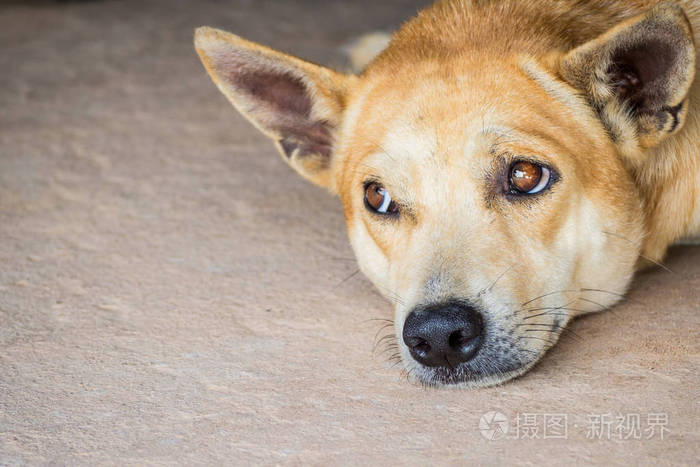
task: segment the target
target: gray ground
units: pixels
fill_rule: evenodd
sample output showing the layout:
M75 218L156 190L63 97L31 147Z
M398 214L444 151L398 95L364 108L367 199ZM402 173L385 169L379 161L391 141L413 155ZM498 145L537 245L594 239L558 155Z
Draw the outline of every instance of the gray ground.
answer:
M572 327L582 340L565 339L529 375L502 387L472 391L427 390L410 383L380 355L372 355L372 341L381 324L370 319L391 317L391 307L360 274L343 281L356 270L337 200L293 175L264 138L234 112L203 71L191 45L192 29L199 25L214 25L319 62L334 62L339 46L364 31L391 26L413 13L421 1L198 1L13 2L0 8L0 464L146 464L341 463L599 464L697 464L700 453L699 410L700 247L674 249L667 261L674 274L658 269L639 275L628 300L613 311L579 320ZM614 431L591 441L589 417L609 413L640 414L642 429L649 427L647 415L666 414L664 440L657 430L649 440L619 440ZM524 429L507 439L487 441L477 427L481 416L492 409L509 416L512 436L518 414L537 413L538 439L524 439ZM543 439L546 414L567 413L568 439Z

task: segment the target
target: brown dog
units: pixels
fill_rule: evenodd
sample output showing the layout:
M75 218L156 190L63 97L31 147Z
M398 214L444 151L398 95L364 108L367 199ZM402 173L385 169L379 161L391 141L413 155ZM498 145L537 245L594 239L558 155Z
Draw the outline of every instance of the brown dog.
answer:
M425 10L395 33L388 47L359 75L344 75L210 28L197 29L195 47L212 79L238 110L274 141L285 160L303 176L341 196L350 238L361 269L385 295L402 297L396 307L395 326L403 359L410 372L426 384L480 386L502 382L528 371L555 342L570 318L610 307L623 295L637 266L659 261L671 243L700 234L700 84L695 80L697 32L700 28L700 4L695 0L659 3L651 0L560 0L444 0Z

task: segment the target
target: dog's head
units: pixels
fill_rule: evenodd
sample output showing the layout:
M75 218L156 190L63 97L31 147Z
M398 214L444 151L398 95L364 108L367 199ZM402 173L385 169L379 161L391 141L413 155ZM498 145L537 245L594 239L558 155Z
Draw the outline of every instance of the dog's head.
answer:
M410 372L428 384L486 385L501 382L527 371L556 341L571 317L611 306L626 289L635 268L644 234L643 202L633 180L634 167L644 163L643 154L682 126L687 110L686 96L693 77L695 52L687 20L678 6L662 5L570 51L521 54L496 52L498 48L474 47L438 52L415 46L400 32L384 54L359 76L340 74L214 29L202 28L196 32L196 49L216 84L237 108L274 141L285 160L303 176L341 196L350 238L361 269L384 295L396 304L395 325L401 355Z

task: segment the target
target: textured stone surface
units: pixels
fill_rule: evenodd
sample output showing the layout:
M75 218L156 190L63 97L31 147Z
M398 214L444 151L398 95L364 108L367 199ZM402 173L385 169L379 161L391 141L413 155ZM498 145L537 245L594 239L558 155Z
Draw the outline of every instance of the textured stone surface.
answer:
M190 44L193 27L207 23L319 62L334 62L339 47L362 32L394 25L414 12L421 1L223 1L16 2L0 7L0 464L132 464L290 462L508 464L697 464L699 411L700 247L675 249L666 262L674 274L658 269L639 275L628 300L609 312L577 321L572 328L582 339L564 339L533 371L508 385L470 392L426 389L411 384L371 348L382 318L391 318L391 308L356 271L337 200L298 178L276 155L272 146L232 109L205 74ZM568 439L486 441L477 427L482 413L496 409L514 421L517 413L568 413ZM667 413L665 440L587 440L587 414L636 413Z

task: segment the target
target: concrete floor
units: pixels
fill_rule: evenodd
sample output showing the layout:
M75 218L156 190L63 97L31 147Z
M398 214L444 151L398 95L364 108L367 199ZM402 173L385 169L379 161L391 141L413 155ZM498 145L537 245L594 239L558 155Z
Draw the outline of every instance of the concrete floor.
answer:
M4 3L0 15L0 465L50 464L117 465L286 463L532 465L697 465L700 454L699 406L700 247L676 248L666 261L673 274L657 268L638 276L628 299L612 311L578 320L572 328L582 339L565 339L528 375L504 386L474 391L428 390L410 383L380 355L372 354L372 342L380 326L373 318L391 318L391 307L356 270L338 201L298 178L276 155L271 144L238 115L213 86L192 49L192 28L209 24L322 63L337 63L339 46L363 32L396 25L419 7L421 1L287 1L283 0L46 2ZM621 440L613 422L611 434L592 432L598 420L619 415L630 422L639 414L644 439ZM478 427L482 414L498 410L510 420L510 431L504 439L488 440ZM565 440L544 432L555 414L566 414ZM530 413L539 432L525 431Z

